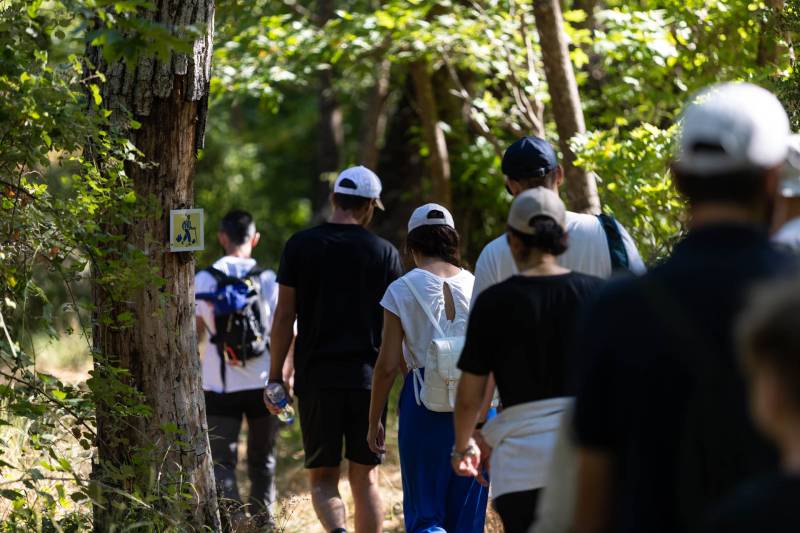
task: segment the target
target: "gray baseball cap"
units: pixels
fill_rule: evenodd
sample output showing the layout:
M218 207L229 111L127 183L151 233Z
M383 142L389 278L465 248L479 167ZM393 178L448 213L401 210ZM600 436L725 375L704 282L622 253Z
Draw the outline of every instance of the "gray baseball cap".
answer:
M556 221L562 228L566 228L566 208L559 196L551 190L543 187L538 187L524 191L518 195L513 202L508 217L508 226L521 233L531 235L535 234L532 222L533 218L540 216L547 216Z

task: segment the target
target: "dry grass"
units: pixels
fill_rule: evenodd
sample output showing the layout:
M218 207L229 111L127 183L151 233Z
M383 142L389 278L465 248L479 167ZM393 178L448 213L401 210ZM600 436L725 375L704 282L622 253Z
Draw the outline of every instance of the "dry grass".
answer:
M317 520L311 502L307 475L303 467L303 456L298 423L282 428L279 443L278 477L277 481L279 498L276 511L277 531L284 533L325 533ZM37 345L37 370L54 375L65 381L76 384L86 380L91 366L86 342L77 335L69 335L56 342L40 341ZM404 531L402 501L402 487L396 438L397 430L397 417L391 412L387 425L387 461L380 469L380 483L385 512L383 531L392 533ZM241 492L246 495L249 490L246 468L246 434L247 428L245 423L240 437L237 476ZM340 489L348 510L348 528L353 531L353 501L346 475L341 478ZM503 533L499 518L489 507L485 529L486 533ZM90 455L79 449L74 450L76 462L85 468ZM11 435L24 428L5 428L1 436L7 439L17 437ZM238 529L238 533L248 533L259 529L244 525ZM393 392L391 403L395 405L397 390ZM342 471L346 472L345 464Z

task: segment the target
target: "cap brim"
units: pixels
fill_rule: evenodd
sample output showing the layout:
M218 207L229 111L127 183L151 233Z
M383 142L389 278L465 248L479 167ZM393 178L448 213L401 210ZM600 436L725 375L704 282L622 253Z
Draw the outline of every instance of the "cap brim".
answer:
M380 210L385 211L385 207L380 198L376 198L375 201L376 205Z

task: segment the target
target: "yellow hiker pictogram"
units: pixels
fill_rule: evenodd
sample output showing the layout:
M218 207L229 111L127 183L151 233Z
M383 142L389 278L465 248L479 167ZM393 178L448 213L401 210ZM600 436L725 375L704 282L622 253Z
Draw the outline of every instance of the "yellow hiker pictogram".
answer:
M178 209L170 211L170 251L174 252L195 251L204 249L203 227L204 217L203 209Z

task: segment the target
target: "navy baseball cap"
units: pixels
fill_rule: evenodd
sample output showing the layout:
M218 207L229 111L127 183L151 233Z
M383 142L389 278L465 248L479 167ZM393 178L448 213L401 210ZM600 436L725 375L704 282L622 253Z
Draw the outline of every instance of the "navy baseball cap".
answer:
M556 155L551 145L546 140L533 136L526 136L512 144L505 152L502 161L502 171L508 178L518 180L523 179L543 177L558 167L558 163Z

